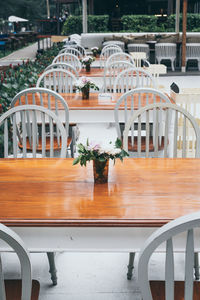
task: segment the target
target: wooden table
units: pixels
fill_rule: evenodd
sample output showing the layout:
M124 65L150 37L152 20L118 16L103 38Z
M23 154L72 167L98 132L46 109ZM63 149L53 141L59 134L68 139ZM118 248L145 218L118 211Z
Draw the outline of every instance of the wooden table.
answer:
M110 99L99 99L99 93L90 93L90 97L89 100L82 100L82 93L61 93L61 95L67 103L70 111L69 114L69 121L76 123L102 123L115 122L114 117L114 112L115 104L122 94L121 93L111 94L112 98ZM64 121L64 111L62 111L63 107L58 105L58 109L60 109L60 118ZM120 121L124 121L124 116L123 107L122 105L119 117ZM44 94L43 100L44 106L48 108L48 97ZM35 94L35 103L39 105L40 103L40 96ZM144 106L146 102L146 98L141 96L141 105ZM136 94L135 103L135 109L138 109L138 97ZM153 103L153 97L149 96L149 104ZM28 97L28 102L31 103L32 96L31 93ZM52 101L52 109L55 109L54 101ZM25 104L25 98L22 98L22 103ZM159 102L159 96L157 99Z
M25 241L30 251L121 251L125 252L138 251L146 238L158 227L180 216L200 210L200 159L124 159L123 165L119 160L114 166L110 161L109 178L108 184L94 185L93 179L92 164L88 164L86 168L79 165L72 166L72 159L0 159L0 187L1 191L0 206L0 222L12 227ZM180 236L175 245L179 251L182 247L182 239Z

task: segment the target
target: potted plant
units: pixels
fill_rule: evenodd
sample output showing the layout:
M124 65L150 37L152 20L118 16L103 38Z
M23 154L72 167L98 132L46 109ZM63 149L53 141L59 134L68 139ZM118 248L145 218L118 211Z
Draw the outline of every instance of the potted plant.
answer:
M109 145L105 146L92 142L93 143L89 143L88 139L86 145L81 144L83 143L78 144L77 148L78 150L79 156L73 160L73 165L80 163L81 166L86 166L87 161L93 161L94 182L97 183L106 183L108 180L108 175L109 159L111 159L115 161L118 157L122 162L124 157L129 156L129 154L123 149L122 148L122 144L121 140L117 139L114 145L110 141Z
M93 88L95 90L99 90L99 88L90 78L86 77L81 77L76 83L74 87L75 87L75 89L82 92L82 99L89 99L89 94L90 88Z
M79 61L83 64L81 65L85 65L86 69L86 72L90 72L90 67L93 61L95 61L95 58L91 56L87 56L85 57Z
M100 49L97 47L92 47L91 50L94 57L98 57L96 56L100 54Z

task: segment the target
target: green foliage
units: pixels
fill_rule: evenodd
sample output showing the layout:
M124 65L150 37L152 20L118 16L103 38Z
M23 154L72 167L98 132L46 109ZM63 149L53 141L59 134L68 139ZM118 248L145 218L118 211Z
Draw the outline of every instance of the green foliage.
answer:
M154 30L157 25L157 19L155 16L141 15L125 15L121 17L121 22L123 26L123 30L131 30L134 32L150 32L154 31Z
M10 107L11 102L14 96L19 92L27 88L34 87L37 81L39 75L44 69L47 66L51 63L53 59L58 53L62 45L52 47L51 49L45 51L43 54L37 55L36 60L33 62L29 61L25 62L21 65L15 66L10 65L8 69L0 72L0 115L8 110ZM1 127L0 130L0 157L3 157L3 132Z
M107 32L108 30L109 15L89 15L88 18L88 32ZM82 32L82 16L69 16L65 22L63 26L62 34L65 35L74 34L72 33L81 34Z
M123 25L123 31L134 32L174 32L175 30L175 20L176 16L175 15L171 15L165 18L163 22L159 17L143 15L126 15L121 18L121 21ZM187 16L187 30L188 32L195 31L193 32L198 32L200 27L200 14L194 14L188 13ZM180 14L180 32L182 29L182 14Z

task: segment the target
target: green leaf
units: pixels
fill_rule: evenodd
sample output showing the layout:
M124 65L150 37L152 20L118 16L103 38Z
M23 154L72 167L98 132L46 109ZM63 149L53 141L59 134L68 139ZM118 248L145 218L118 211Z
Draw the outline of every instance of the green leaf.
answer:
M73 165L75 165L79 163L80 159L79 157L78 157L73 160Z
M115 142L115 147L118 148L122 148L122 142L118 137Z

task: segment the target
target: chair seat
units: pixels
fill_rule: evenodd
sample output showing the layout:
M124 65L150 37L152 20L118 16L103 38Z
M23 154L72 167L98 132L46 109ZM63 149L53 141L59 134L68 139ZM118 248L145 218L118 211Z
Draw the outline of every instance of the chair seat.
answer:
M20 280L5 280L6 298L6 300L21 300L21 285L22 281ZM39 295L40 285L38 281L34 280L32 282L32 291L31 300L37 300L39 299Z
M137 152L138 150L138 138L136 137L134 137L134 144L132 147L131 138L130 136L128 139L128 151L133 152ZM141 138L141 151L144 152L146 151L146 137L144 136L142 137ZM150 137L149 140L149 152L153 152L155 150L154 148L153 141L153 137ZM158 150L160 151L164 149L164 137L162 137L161 142L160 146L159 144L158 146Z
M150 285L152 294L153 300L165 300L165 281L150 281ZM184 300L184 281L175 281L174 298L176 300ZM194 281L194 288L193 299L190 300L199 300L200 296L200 282L196 281Z
M55 151L61 149L61 144L58 145L57 137L54 137L54 147L53 147ZM40 137L38 141L38 143L36 151L42 151L42 138ZM46 151L50 151L50 137L46 137ZM32 151L32 145L30 145L28 137L26 139L26 149ZM69 147L72 141L72 138L70 137L68 137L67 142L67 148ZM18 145L21 150L23 147L22 143L19 143Z

